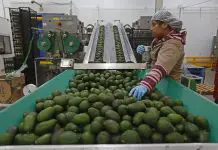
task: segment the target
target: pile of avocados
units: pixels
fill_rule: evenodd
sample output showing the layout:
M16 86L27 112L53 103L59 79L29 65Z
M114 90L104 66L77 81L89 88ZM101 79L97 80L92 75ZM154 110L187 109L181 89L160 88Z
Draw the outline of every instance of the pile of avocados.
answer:
M195 116L189 113L183 105L183 102L179 100L173 100L169 97L162 95L159 91L155 90L144 96L142 100L138 101L133 97L129 97L128 94L132 87L138 84L140 80L135 76L136 72L127 70L121 71L84 71L78 70L75 77L69 81L69 87L63 93L57 90L52 92L50 97L36 99L35 111L24 113L22 122L17 126L10 127L7 132L0 134L0 145L46 145L53 144L57 145L62 144L127 144L150 143L179 143L202 142L208 142L209 134L209 124L207 119L201 116Z
M102 25L101 27L100 25L98 39L97 44L95 56L94 61L96 63L103 63L104 48L104 44L105 30L105 26Z
M113 28L114 35L115 45L116 53L117 63L125 63L125 59L122 46L119 33L118 28L118 27L114 25Z

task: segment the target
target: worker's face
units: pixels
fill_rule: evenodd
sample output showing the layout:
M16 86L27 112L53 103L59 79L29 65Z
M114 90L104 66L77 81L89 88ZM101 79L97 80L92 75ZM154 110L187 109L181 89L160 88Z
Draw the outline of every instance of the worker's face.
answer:
M152 21L151 29L154 37L159 38L164 37L169 30L168 27L169 26L165 23L160 22L156 21Z

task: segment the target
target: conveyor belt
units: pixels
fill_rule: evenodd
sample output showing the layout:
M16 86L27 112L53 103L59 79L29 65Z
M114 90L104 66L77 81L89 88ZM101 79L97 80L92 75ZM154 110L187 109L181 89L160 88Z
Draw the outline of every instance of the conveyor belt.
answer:
M94 29L93 30L88 47L88 51L84 59L84 63L136 63L136 60L134 55L130 44L124 28L122 24L120 23L119 23L114 26L110 23L109 23L105 25L104 26L104 34L99 34L100 26L99 24L96 24ZM102 50L103 52L104 53L100 55L101 58L99 59L99 52L98 54L99 48L96 52L96 49L98 45L99 42L98 41L101 35L104 35L104 41L103 45L104 49ZM114 33L115 32L114 27L118 27L117 28L119 34L118 38ZM116 40L120 41L121 45L118 49L115 42L118 41ZM121 49L122 51L117 53L117 49L118 50ZM98 59L97 60L95 59L96 55ZM118 56L120 57L122 58L118 58Z

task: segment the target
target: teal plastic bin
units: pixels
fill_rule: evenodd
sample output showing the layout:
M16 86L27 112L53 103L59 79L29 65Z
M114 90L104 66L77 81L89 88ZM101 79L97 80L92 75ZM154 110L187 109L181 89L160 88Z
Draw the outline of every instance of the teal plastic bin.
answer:
M196 93L182 85L173 80L166 78L161 81L157 86L157 89L161 91L165 95L173 97L171 98L182 100L187 110L195 115L200 115L205 117L209 120L211 132L210 135L210 142L214 143L218 143L218 105L217 105L206 98ZM0 133L5 132L10 126L17 125L21 122L24 111L25 112L33 111L35 107L35 100L38 98L46 97L50 95L52 91L58 89L62 91L67 87L70 79L72 79L75 74L75 70L66 70L66 71L39 87L37 90L29 95L22 98L9 107L4 109L5 110L0 111L0 121L1 119L0 128ZM142 78L146 74L145 70L138 72L138 76Z

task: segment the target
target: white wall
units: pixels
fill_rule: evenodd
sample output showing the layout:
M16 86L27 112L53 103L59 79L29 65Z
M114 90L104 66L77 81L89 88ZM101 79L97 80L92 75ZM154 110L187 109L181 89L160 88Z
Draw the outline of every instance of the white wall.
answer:
M79 15L78 16L81 21L84 21L85 25L89 24L93 24L98 20L104 20L108 21L117 20L121 20L125 25L125 23L132 24L132 22L140 17L140 16L145 15L151 15L154 13L154 9L155 3L153 0L137 0L137 2L134 0L81 0L73 0L73 14ZM43 3L43 12L46 13L64 13L69 14L70 10L69 0L60 1L56 0L53 1L49 0L44 0ZM20 3L17 2L19 1L12 1L11 3L11 7L20 7L24 6L33 8L34 10L39 11L38 7L34 4L30 4L28 0L24 0ZM40 2L40 0L36 1Z
M198 5L193 5L206 1L204 0L191 0L193 1L187 0L164 0L164 8L170 11L179 18L179 9L177 8L180 4L183 7L191 6L193 7L184 8L182 11L180 20L181 19L182 20L184 24L184 28L186 28L188 33L187 36L187 43L185 48L186 56L210 56L211 52L213 35L214 36L215 36L218 28L218 2L217 0L213 0L209 2ZM201 7L201 12L200 10Z

